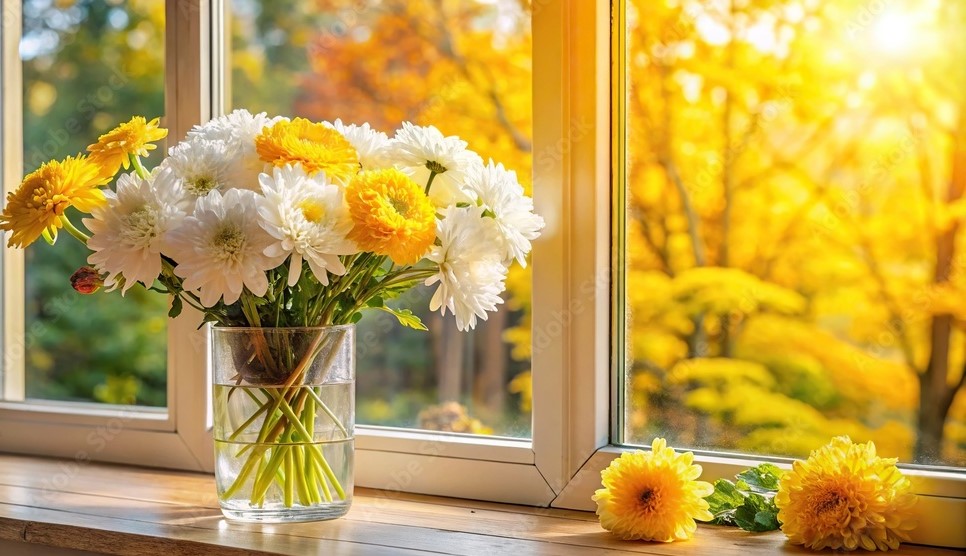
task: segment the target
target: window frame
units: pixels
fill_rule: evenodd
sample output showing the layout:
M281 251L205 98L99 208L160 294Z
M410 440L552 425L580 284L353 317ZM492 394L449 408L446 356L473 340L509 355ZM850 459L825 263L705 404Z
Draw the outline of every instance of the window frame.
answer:
M367 426L357 426L356 484L396 492L410 492L593 511L591 496L600 483L600 471L628 447L612 444L622 401L612 363L621 361L622 256L611 245L613 234L624 226L622 192L611 183L623 184L623 42L625 1L533 0L533 51L534 195L536 209L548 222L533 251L533 307L533 439L489 438ZM0 402L0 450L74 458L80 463L89 459L205 471L214 469L207 402L207 338L197 313L187 309L168 325L169 406L162 420L104 406L72 413L58 408ZM176 0L166 2L165 124L173 138L182 138L190 127L220 113L225 101L226 76L214 74L226 53L225 0ZM910 470L920 495L921 524L914 534L914 541L945 546L966 546L966 532L953 530L957 515L966 518L966 476L956 473ZM2 97L2 150L6 188L16 187L21 178L21 70L18 51L19 26L7 24L6 18L20 18L20 1L2 0L2 89L18 93ZM23 253L7 248L3 255L3 308L5 341L23 336ZM730 476L764 458L696 452L706 480ZM16 399L23 383L7 380L4 399Z
M624 334L623 283L625 261L623 257L625 164L626 78L626 0L612 0L608 17L596 20L598 32L610 34L606 49L611 73L607 79L612 107L608 122L612 133L604 147L611 156L610 178L607 182L608 195L612 197L612 212L613 228L607 230L615 239L611 300L615 310L610 324L614 341L609 364L595 369L596 373L606 372L612 382L609 408L610 426L608 438L577 471L552 503L554 507L591 511L596 509L591 497L600 484L600 473L619 454L639 448L619 444L613 441L622 437L619 425L622 421L617 411L623 411L623 380L624 350L622 338ZM919 525L911 534L913 542L930 545L962 548L966 547L966 530L954 524L966 522L966 473L926 469L921 466L902 466L904 474L912 479L914 491L918 494ZM711 482L720 478L732 479L738 472L763 461L771 461L784 468L791 468L791 459L748 454L743 455L694 450L695 462L703 466L702 480ZM596 411L598 417L606 412L597 404ZM587 26L587 17L577 19ZM570 95L580 94L571 88Z

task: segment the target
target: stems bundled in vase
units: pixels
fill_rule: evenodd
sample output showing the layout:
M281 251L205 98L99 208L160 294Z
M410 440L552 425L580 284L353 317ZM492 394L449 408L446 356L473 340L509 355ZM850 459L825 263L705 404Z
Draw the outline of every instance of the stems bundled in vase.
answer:
M84 154L49 162L27 175L18 190L9 194L0 221L10 246L25 247L42 237L52 244L63 229L90 249L89 264L70 277L73 287L81 293L120 289L122 294L136 284L173 296L169 316L176 317L186 304L200 312L212 329L217 478L224 512L233 518L282 520L333 517L347 510L351 492L353 397L353 326L366 310L388 311L405 326L426 330L412 311L386 303L420 283L436 287L429 309L453 314L459 330L469 330L499 306L510 264L523 264L543 224L513 172L468 150L465 142L432 128L403 123L392 138L369 127L275 117L238 110L194 128L152 172L140 162L167 133L155 120L136 117L101 136ZM281 510L298 507L338 507L295 517ZM80 228L71 220L76 212L89 214ZM118 176L113 190L106 188L122 168L134 170Z
M232 517L282 520L292 507L314 508L315 518L344 513L351 499L352 482L354 329L352 325L303 328L214 328L212 335L215 423L213 432L219 469L217 484L225 512Z

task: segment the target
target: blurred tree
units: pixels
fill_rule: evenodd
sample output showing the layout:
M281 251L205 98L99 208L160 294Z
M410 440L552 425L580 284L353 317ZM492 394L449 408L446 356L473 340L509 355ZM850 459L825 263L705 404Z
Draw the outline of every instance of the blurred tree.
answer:
M888 452L924 463L966 464L963 309L963 269L957 249L966 183L966 73L965 6L959 1L892 2L871 14L863 1L754 0L713 3L639 0L628 5L628 190L629 314L633 363L627 434L635 443L659 433L704 446L804 455L840 432L888 446Z

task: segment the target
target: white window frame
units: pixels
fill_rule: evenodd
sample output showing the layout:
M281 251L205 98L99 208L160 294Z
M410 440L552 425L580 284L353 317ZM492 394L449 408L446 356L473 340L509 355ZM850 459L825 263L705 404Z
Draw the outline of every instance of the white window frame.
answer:
M137 408L90 403L68 403L25 400L24 353L31 331L24 331L24 254L22 250L5 248L2 255L3 303L3 360L1 368L3 390L0 402L0 451L71 458L79 464L94 460L196 470L212 469L212 449L203 449L205 438L210 440L203 403L207 386L205 374L205 335L196 330L197 315L188 314L168 322L168 368L184 371L168 372L167 387L168 408ZM22 178L22 66L19 56L19 44L22 31L22 8L20 0L2 0L2 24L0 28L0 58L2 143L4 194L16 188ZM167 65L166 86L166 98L167 120L183 121L193 115L181 109L192 85L200 93L200 84L191 82L194 68L185 68L188 52L201 50L199 25L206 25L206 7L196 2L166 2L166 55L169 60L181 62Z
M611 196L611 175L622 184L622 123L610 110L622 111L622 93L610 86L623 80L623 42L619 32L611 37L612 3L601 0L533 0L534 196L537 209L549 223L533 254L533 327L533 440L477 437L368 426L358 426L356 484L382 489L593 511L592 493L600 485L600 471L625 448L610 444L616 433L617 389L611 378L612 336L622 332L612 317L611 270L612 213L617 215ZM198 314L187 311L168 325L168 410L151 414L95 405L67 410L63 405L0 402L0 451L37 454L197 470L212 471L213 460L206 404L208 384L205 332L196 330ZM168 0L166 11L166 124L172 138L180 138L193 125L221 112L225 95L224 77L213 74L225 54L224 0ZM966 475L910 469L920 495L921 524L913 536L917 542L947 546L966 546ZM3 0L2 75L3 84L2 111L3 175L7 190L16 186L22 177L19 27L6 19L20 20L20 1ZM5 347L23 337L23 254L7 248L3 255L3 306ZM697 453L706 480L730 476L762 459ZM22 359L7 357L4 400L23 398L22 374ZM613 28L622 29L624 0L613 0Z

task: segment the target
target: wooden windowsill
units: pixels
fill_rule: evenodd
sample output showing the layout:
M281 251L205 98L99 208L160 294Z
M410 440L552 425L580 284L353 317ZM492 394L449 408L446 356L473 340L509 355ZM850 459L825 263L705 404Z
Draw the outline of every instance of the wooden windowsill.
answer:
M555 555L616 554L693 555L807 554L811 552L786 544L781 533L749 534L730 528L701 526L694 540L673 544L621 542L601 529L592 513L516 506L357 488L352 508L346 517L334 521L277 525L241 523L225 521L218 509L213 479L210 475L0 454L0 540L112 554L141 555L205 554L210 556L245 554L428 554L551 554ZM918 555L960 554L956 551L905 545L895 554Z

